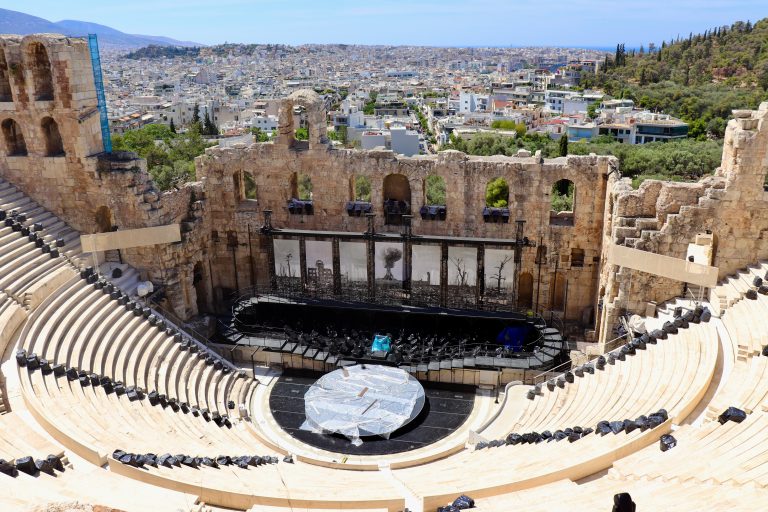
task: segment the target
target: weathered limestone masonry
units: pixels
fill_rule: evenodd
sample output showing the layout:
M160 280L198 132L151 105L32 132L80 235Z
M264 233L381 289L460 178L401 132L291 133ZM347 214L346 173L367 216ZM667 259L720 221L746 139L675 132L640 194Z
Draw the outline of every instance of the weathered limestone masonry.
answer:
M726 132L721 166L714 175L704 178L697 183L686 184L651 180L644 182L638 190L632 191L627 179L618 181L609 194L603 244L604 249L614 243L684 259L689 242L693 243L697 234L710 230L714 236L714 255L712 265L719 267L720 279L768 255L768 193L764 189L765 176L768 171L768 103L763 103L757 111L742 110L734 112L735 119L730 121ZM680 282L659 278L628 269L606 264L603 254L600 281L600 293L604 311L600 323L600 340L610 339L612 328L623 311L644 313L647 301L663 301L682 293L684 287Z
M402 157L387 151L365 151L334 149L324 142L326 117L319 97L313 91L299 91L283 101L280 133L277 142L227 148L210 148L197 162L197 173L206 183L207 211L219 242L212 245L213 288L219 300L223 294L268 280L266 252L254 240L263 221L263 209L273 210L272 225L278 228L364 232L367 227L365 217L348 217L345 208L346 202L354 199L354 178L364 176L370 180L376 232L399 232L403 228L384 224L385 178L394 175L404 176L413 214L413 233L421 234L482 238L515 238L515 220L526 220L524 235L546 247L546 257L542 257L541 290L536 289L538 281L537 248L524 249L521 272L533 281L533 294L545 310L551 306L550 291L556 269L567 284L562 284L561 294L567 289L567 319L581 322L583 315L589 323L590 309L596 302L598 266L608 175L617 163L612 157L571 157L546 160L535 157L469 157L462 153L449 151L430 156ZM482 215L487 184L496 177L503 177L510 186L510 224L485 223ZM553 184L562 179L572 180L576 193L572 226L550 224L550 194ZM422 220L417 212L425 202L425 180L431 174L445 179L447 194L447 216L445 221ZM287 200L297 196L296 184L301 174L310 177L313 190L314 215L289 214ZM309 144L293 140L293 113L300 104L307 114L310 136ZM256 185L256 199L245 199L243 189L246 179ZM573 249L583 252L583 266L578 266L570 264ZM254 252L254 264L249 261L250 252ZM249 227L252 244L248 247Z
M0 36L0 140L0 175L82 233L153 226L182 221L184 243L122 251L123 260L142 271L145 278L168 287L168 305L179 317L187 317L197 312L193 296L189 309L180 283L192 282L192 270L195 260L199 261L209 229L193 229L194 223L202 223L202 184L188 184L178 191L162 194L155 189L146 171L146 162L131 154L104 155L91 62L86 40L52 34L26 36Z
M186 184L178 190L159 193L146 173L146 163L130 154L103 154L92 71L86 42L53 34L24 37L4 36L0 39L0 121L2 125L0 174L83 233L182 223L183 241L177 244L122 251L122 258L164 289L168 308L184 320L202 311L215 311L235 292L268 280L266 238L259 235L264 209L272 209L274 227L359 232L366 231L366 219L347 216L344 204L353 197L355 175L370 178L377 232L398 232L401 227L384 225L383 204L389 186L410 197L414 234L482 238L515 238L515 220L526 220L524 234L540 247L523 249L519 291L533 297L543 310L566 303L565 318L590 328L598 292L599 262L603 242L604 216L614 211L606 206L606 190L616 178L614 157L571 157L546 160L521 152L519 157L471 157L455 152L408 158L385 151L357 151L331 148L325 134L326 114L320 99L313 91L299 91L282 101L279 137L275 142L228 148L212 148L196 160L198 182ZM487 183L500 176L509 183L510 224L486 223L482 218ZM417 209L425 203L424 179L433 173L446 180L447 214L445 221L420 219ZM572 222L550 217L550 192L554 183L565 178L575 183L575 204ZM314 215L290 215L286 201L296 196L298 176L307 174L313 185ZM297 115L309 130L309 141L295 141L293 135ZM255 199L244 197L246 177L255 187Z

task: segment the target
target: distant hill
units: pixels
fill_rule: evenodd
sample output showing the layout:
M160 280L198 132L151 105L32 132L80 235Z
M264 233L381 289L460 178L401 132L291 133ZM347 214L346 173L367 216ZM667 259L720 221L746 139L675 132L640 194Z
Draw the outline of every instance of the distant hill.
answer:
M130 34L99 24L74 20L64 20L57 22L51 22L42 18L7 9L0 9L0 33L25 35L35 33L58 33L69 36L85 36L93 32L98 35L100 44L134 48L151 45L174 46L202 46L197 43L186 41L178 41L167 37Z
M716 27L701 34L694 34L658 45L653 50L646 48L624 52L623 46L617 47L615 55L606 59L597 75L588 77L579 84L586 88L601 88L615 97L631 98L641 107L673 114L691 123L690 135L699 138L708 136L721 137L732 109L755 108L768 97L768 17L755 23L737 22L729 26Z
M123 58L137 60L145 58L150 59L186 57L197 57L200 52L200 47L194 47L164 46L154 45L140 48L125 55Z

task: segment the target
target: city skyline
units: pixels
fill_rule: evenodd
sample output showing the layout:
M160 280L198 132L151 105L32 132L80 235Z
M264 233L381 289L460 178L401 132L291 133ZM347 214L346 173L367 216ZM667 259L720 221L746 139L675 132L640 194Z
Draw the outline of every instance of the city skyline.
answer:
M23 12L55 22L67 19L102 24L127 33L159 35L206 44L230 42L243 43L325 44L329 43L446 46L556 46L609 48L620 41L630 47L655 43L737 21L756 20L764 16L761 3L755 0L707 1L682 0L675 2L648 1L642 4L621 5L605 0L586 0L578 2L553 1L543 8L540 3L529 0L507 3L497 0L480 0L470 3L451 0L410 3L394 0L384 5L365 5L347 0L341 0L326 6L301 0L288 4L272 1L224 0L215 3L199 0L133 1L129 8L117 9L111 4L74 0L64 4L51 0L39 0L23 7ZM9 2L0 2L0 8L19 9Z

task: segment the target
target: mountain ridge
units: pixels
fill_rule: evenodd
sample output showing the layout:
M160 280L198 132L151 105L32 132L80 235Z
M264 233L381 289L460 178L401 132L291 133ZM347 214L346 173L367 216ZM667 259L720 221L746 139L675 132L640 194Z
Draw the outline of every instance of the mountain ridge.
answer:
M125 33L111 27L91 22L75 20L63 20L54 22L18 11L0 8L0 33L25 35L36 33L60 33L66 36L77 37L94 33L98 35L100 44L124 47L140 47L152 44L166 46L178 46L187 47L204 45L189 41L179 41L168 37Z

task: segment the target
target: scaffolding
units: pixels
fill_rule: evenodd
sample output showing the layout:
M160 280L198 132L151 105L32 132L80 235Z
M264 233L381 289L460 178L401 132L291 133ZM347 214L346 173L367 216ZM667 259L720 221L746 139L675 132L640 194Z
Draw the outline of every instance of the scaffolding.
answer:
M98 41L96 34L88 34L88 40L91 60L98 105L104 152L108 153L112 153L112 145L107 110L102 73Z

